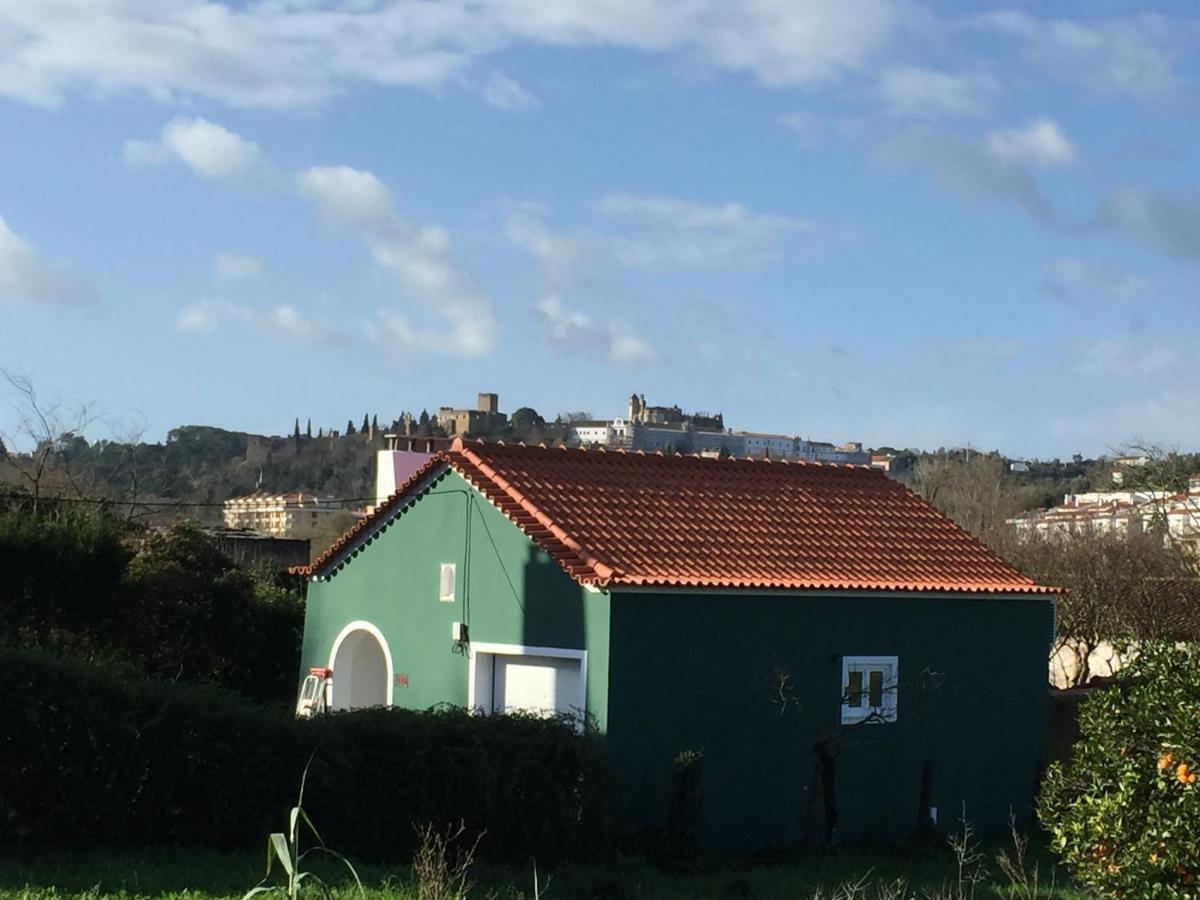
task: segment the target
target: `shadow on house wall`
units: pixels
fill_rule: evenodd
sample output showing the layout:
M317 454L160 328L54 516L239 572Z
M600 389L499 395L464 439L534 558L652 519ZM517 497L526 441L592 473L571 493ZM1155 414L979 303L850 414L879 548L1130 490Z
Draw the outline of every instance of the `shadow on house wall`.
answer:
M584 591L548 554L536 547L530 546L524 568L522 606L522 643L527 646L573 648L586 649L586 628L583 609Z

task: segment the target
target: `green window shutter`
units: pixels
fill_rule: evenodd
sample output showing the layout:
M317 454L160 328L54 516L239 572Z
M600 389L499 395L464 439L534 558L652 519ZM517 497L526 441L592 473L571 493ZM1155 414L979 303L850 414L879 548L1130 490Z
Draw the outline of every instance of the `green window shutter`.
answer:
M883 706L883 671L874 669L869 671L869 699L868 704L870 707L877 708Z
M863 672L851 670L848 674L848 683L846 705L852 708L861 708L863 699Z

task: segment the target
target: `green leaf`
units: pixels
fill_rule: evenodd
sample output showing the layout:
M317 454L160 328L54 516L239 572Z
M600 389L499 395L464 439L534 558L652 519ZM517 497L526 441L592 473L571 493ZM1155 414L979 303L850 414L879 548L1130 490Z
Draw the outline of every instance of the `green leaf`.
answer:
M308 826L320 846L324 847L325 843L313 822L306 812L301 809L300 814L304 821Z
M278 886L264 886L260 884L247 892L242 896L241 900L249 900L253 897L283 890Z
M269 838L271 846L288 876L291 877L294 873L294 869L291 857L290 848L285 836L281 833L272 833Z

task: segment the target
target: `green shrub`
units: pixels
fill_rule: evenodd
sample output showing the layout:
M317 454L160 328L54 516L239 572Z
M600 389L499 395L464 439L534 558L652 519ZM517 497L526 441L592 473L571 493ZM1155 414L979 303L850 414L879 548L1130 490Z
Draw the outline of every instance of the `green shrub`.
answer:
M1200 769L1200 647L1156 644L1143 647L1133 665L1122 671L1115 685L1090 697L1080 706L1080 736L1068 765L1056 763L1046 772L1038 812L1052 839L1051 844L1076 879L1102 895L1130 897L1195 897L1200 895L1200 783L1196 774Z
M299 598L263 576L255 578L223 554L206 534L187 522L146 536L127 568L122 583L120 601L110 622L109 646L150 674L178 680L218 684L260 699L287 699L294 693L303 624L303 608Z
M0 642L88 654L95 652L100 643L100 632L116 608L120 581L130 555L123 542L120 522L102 512L56 511L38 514L15 505L0 514L0 608L5 612L0 619Z
M185 524L144 535L134 553L130 548L133 538L123 523L100 511L62 511L52 506L40 513L16 506L0 514L0 605L0 644L43 648L88 659L111 657L126 661L149 674L179 681L212 683L262 699L289 699L295 691L303 625L303 606L299 594L283 583L278 574L266 571L248 573L221 553L214 542L193 525Z
M479 849L480 857L553 861L587 856L606 847L603 753L595 735L578 735L569 722L517 716L477 717L455 709L421 712L379 708L297 721L286 704L256 704L224 689L145 679L132 669L102 668L40 652L0 649L0 666L8 675L11 708L0 720L0 842L83 847L113 845L193 844L225 849L255 844L289 805L309 755L316 750L304 803L330 844L358 857L392 861L410 858L415 846L414 823L463 823L473 833L488 832Z

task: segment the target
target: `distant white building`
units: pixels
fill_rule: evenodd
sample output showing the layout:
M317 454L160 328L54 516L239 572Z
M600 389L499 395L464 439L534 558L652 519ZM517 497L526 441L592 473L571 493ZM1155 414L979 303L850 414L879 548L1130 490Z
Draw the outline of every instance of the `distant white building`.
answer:
M766 458L784 460L867 465L872 458L858 442L836 445L783 434L726 430L722 414L685 413L677 406L665 407L647 406L644 396L634 395L630 398L628 418L580 421L568 425L566 440L569 444L586 447L591 446L647 452L675 452L714 456L724 454L739 457Z
M278 537L311 537L330 516L343 511L335 502L321 499L312 494L296 493L272 494L261 492L226 500L223 505L223 517L226 528L246 530Z
M627 447L630 431L627 420L617 417L610 421L596 420L578 421L569 425L567 434L568 442L582 447L599 446L617 448Z
M1161 528L1168 539L1200 545L1200 476L1193 476L1186 491L1178 494L1145 490L1135 491L1102 491L1065 495L1062 504L1047 510L1037 510L1009 520L1019 531L1049 533L1089 532L1097 534L1139 532Z

